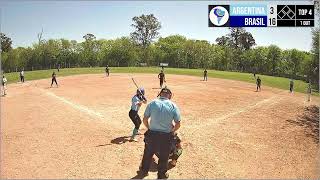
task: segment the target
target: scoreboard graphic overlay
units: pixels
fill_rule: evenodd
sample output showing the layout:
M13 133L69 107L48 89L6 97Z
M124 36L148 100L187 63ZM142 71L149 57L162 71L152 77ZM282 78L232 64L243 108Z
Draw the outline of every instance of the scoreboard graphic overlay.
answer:
M314 5L281 5L259 4L233 4L229 5L208 5L208 26L211 27L314 27Z

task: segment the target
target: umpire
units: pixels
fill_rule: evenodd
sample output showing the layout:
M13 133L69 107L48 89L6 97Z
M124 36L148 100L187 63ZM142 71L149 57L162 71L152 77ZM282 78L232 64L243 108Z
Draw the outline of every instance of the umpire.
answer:
M172 139L172 133L176 132L180 127L180 112L177 106L170 100L172 96L171 91L167 88L163 88L159 93L160 98L154 100L149 104L147 106L144 114L143 123L148 129L144 135L145 147L141 165L138 172L138 175L143 176L147 176L152 159L153 155L157 152L159 152L158 171L158 179L167 179L169 176L167 172L168 168L168 160L170 151L170 147ZM151 116L150 122L148 121Z

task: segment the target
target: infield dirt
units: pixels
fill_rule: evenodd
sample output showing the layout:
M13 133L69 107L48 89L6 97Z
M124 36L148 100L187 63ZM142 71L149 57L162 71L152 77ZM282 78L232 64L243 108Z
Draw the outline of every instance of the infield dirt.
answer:
M50 88L51 79L46 79L8 85L7 96L1 98L1 178L122 178L127 179L135 177L144 150L143 135L138 136L139 142L128 142L132 130L133 124L128 116L132 98L136 89L130 78L135 78L139 85L144 87L149 101L155 98L160 90L157 75L153 74L113 74L108 78L101 74L57 77L60 88ZM170 178L305 178L318 179L319 135L319 116L309 116L310 113L319 112L318 103L320 98L312 96L312 102L306 103L306 95L262 86L262 92L255 92L255 85L243 82L212 78L205 82L198 77L177 75L167 75L167 84L174 94L173 99L180 109L182 119L180 133L184 150L175 168L169 170ZM146 179L156 179L156 167L154 163L150 174ZM145 108L145 104L138 113L142 116ZM141 132L146 131L145 127L141 124Z

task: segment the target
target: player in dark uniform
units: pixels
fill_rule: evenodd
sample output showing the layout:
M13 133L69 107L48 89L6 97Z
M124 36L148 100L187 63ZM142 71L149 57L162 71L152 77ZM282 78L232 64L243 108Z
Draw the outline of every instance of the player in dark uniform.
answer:
M23 84L25 80L24 75L24 69L22 69L20 73L20 80Z
M158 77L160 80L160 88L162 88L163 84L163 82L166 82L165 77L165 73L164 75L163 70L161 70L161 71L158 76Z
M293 92L294 82L292 78L290 81L289 88L291 94Z
M307 92L307 101L310 102L311 100L312 89L311 80L308 81Z
M58 84L56 78L56 73L54 71L52 74L52 79L51 88L54 82L55 82L55 83L58 88Z
M105 69L106 75L108 78L109 76L109 69L108 64Z
M207 70L205 68L204 73L204 80L202 81L207 81Z
M257 93L259 91L261 91L261 80L259 76L258 76L256 81L257 87L257 91L256 89Z

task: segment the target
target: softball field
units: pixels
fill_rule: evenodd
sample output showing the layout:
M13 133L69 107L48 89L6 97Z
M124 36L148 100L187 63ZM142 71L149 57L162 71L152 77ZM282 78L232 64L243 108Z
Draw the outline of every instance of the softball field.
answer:
M159 82L156 74L124 74L118 73L107 78L102 74L81 75L56 78L61 87L50 88L51 79L46 79L9 84L7 88L7 96L1 98L1 178L115 178L127 179L134 178L138 169L142 156L144 146L142 134L138 136L139 142L128 142L133 126L128 116L132 97L137 89L130 79L134 77L138 84L146 89L146 96L149 102L156 97L159 91ZM238 81L210 78L206 83L198 77L166 74L167 85L173 92L173 100L180 108L182 119L179 133L183 142L183 153L180 157L176 167L169 170L170 178L274 178L310 178L314 179L319 178L319 110L318 105L319 97L312 97L312 102L306 102L306 95L299 93L290 94L288 90L283 90L262 86L262 92L255 92L256 85ZM156 179L156 167L154 163L150 174L146 179ZM146 106L144 104L138 114L142 116ZM146 130L142 124L141 133Z

